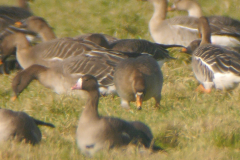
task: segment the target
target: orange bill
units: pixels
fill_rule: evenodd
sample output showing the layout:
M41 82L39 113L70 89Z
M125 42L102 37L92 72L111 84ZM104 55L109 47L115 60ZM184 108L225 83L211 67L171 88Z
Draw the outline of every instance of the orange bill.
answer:
M182 47L184 48L181 49L181 53L182 52L186 53L187 52L187 48Z
M141 93L137 92L136 95L136 97L137 109L140 110L142 105L143 97L143 93Z
M15 26L19 28L21 27L22 23L20 21L16 21L18 22L15 22L14 26Z

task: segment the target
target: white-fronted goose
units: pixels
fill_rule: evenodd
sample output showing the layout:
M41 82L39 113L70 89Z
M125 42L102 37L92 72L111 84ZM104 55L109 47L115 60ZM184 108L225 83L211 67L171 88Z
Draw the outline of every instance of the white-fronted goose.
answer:
M62 61L57 62L49 67L36 64L33 65L18 73L13 80L12 85L13 90L14 94L13 100L24 90L33 79L36 79L42 84L46 87L53 89L56 93L61 94L79 94L84 97L83 92L77 91L75 93L70 90L70 88L76 81L79 77L85 74L91 74L95 76L98 80L100 86L100 90L101 94L106 94L115 93L115 87L113 83L113 76L116 65L123 59L129 57L119 52L115 51L99 50L92 50L82 55L74 56L67 58Z
M146 101L152 97L155 97L154 98L156 102L156 106L159 106L161 97L161 92L163 81L163 76L161 71L156 61L150 56L146 55L135 58L129 58L122 61L117 65L114 75L114 83L118 94L121 98L121 103L122 107L127 108L129 108L129 102L134 101L138 102L137 103L137 108L141 110L142 101Z
M0 108L0 142L13 138L19 141L25 140L27 142L32 144L36 144L40 142L42 137L41 132L37 125L45 125L51 127L56 127L52 124L48 123L35 119L24 112L18 112L6 109Z
M126 145L135 139L142 143L145 147L149 148L151 143L152 137L151 133L149 138L144 129L149 128L144 124L140 122L145 127L140 127L139 129L134 127L134 124L118 118L110 117L103 117L99 115L98 110L99 93L98 88L98 83L96 78L91 75L85 75L79 79L76 84L71 89L79 89L84 90L88 92L88 98L84 109L80 117L78 124L76 136L78 146L82 153L88 155L92 155L99 150L104 148L106 149Z
M18 27L27 29L28 30L36 33L41 37L43 41L47 41L52 40L57 38L55 34L52 29L52 28L44 18L36 16L30 16L32 17L28 17L28 18L18 22L15 22L16 25L18 25Z
M168 19L166 19L167 7L167 0L147 0L153 3L154 9L154 13L149 23L149 28L151 35L155 42L163 44L177 44L185 46L189 45L193 40L198 39L198 18L190 16L179 16ZM213 43L216 44L228 46L235 46L240 45L239 41L240 29L240 25L239 21L226 17L220 16L210 16L209 19L212 34L211 38Z
M0 6L0 15L2 15L6 16L15 20L19 20L23 19L28 18L28 17L34 15L31 12L31 10L28 4L28 1L30 0L18 0L18 5L19 5L18 7L12 6Z
M220 46L211 44L210 36L211 32L210 31L210 27L208 21L206 17L200 17L199 20L199 31L202 35L202 39L199 47L193 52L192 59L192 63L193 71L197 79L201 84L198 88L198 90L209 93L212 87L222 90L227 90L232 89L236 87L240 81L240 55L236 52Z
M144 1L148 1L152 3L154 7L154 12L152 17L149 22L149 27L150 33L153 39L156 43L165 44L176 44L186 46L191 42L196 39L198 38L197 23L197 18L190 17L184 16L180 16L168 19L166 19L167 9L167 4L168 4L167 0L142 0Z
M133 52L142 53L146 53L153 56L153 58L157 60L159 64L160 67L162 67L163 63L167 60L171 59L175 59L169 55L169 51L165 49L175 47L184 47L180 45L167 45L155 43L142 39L122 39L114 42L109 45L109 48L113 50L124 52Z
M47 67L54 65L55 62L62 61L62 60L71 56L78 55L90 50L91 50L96 47L89 43L80 43L77 41L70 38L67 38L57 39L41 43L36 45L32 47L28 41L23 33L16 33L11 35L7 36L3 39L2 46L3 55L2 59L3 63L4 61L12 52L9 53L9 48L12 48L17 47L17 51L16 56L19 63L22 68L24 69L32 65L33 64L38 64L43 65Z
M240 21L229 17L223 16L209 16L208 18L207 16L211 29L211 40L212 44L216 44L231 47L240 46ZM172 10L181 10L188 11L188 16L198 18L202 16L202 11L201 7L196 1L192 0L176 0L171 9Z

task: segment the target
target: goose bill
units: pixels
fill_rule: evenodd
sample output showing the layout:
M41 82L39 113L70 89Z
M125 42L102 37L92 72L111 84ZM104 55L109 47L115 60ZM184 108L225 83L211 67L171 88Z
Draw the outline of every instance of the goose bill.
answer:
M138 92L136 93L136 97L137 109L140 110L141 110L142 103L143 99L143 93L142 92Z
M82 78L79 78L79 79L76 84L72 87L71 86L71 90L80 89L82 89Z

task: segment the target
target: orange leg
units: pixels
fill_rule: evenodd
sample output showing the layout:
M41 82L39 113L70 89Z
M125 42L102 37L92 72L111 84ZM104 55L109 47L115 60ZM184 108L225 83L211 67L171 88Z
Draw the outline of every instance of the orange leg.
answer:
M197 88L196 91L202 92L205 93L210 93L211 91L211 89L205 89L201 83Z

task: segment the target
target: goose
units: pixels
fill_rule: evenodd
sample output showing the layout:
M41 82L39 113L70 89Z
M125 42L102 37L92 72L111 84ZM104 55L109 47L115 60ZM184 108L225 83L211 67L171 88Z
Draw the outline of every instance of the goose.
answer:
M214 45L215 44L232 47L240 46L240 21L226 16L214 16L216 15L207 17L210 25L211 27L211 35L212 33L211 40ZM188 16L190 17L194 17L198 18L202 16L202 10L200 4L193 0L177 0L172 6L169 10L181 10L188 11Z
M130 52L145 53L153 56L153 58L157 60L160 67L161 68L165 61L173 59L176 59L169 55L169 50L168 52L167 48L178 47L184 47L180 45L167 45L155 43L142 39L120 39L122 40L117 40L111 43L109 46L110 49L123 52Z
M15 22L15 25L20 28L23 28L29 31L35 32L37 34L41 37L42 41L49 41L57 38L55 34L52 29L52 28L44 18L37 16L31 16L21 21Z
M134 101L138 102L137 103L137 107L140 111L142 105L142 101L146 101L152 97L155 97L154 98L156 102L156 107L158 107L160 103L161 96L161 92L163 81L163 76L157 62L151 56L147 55L143 55L136 58L131 58L125 59L118 64L115 70L114 77L114 82L116 89L117 92L121 99L121 106L125 108L129 109L129 102Z
M175 17L168 19L166 19L167 10L167 6L168 4L167 0L142 0L144 1L148 1L152 3L154 7L154 12L152 17L149 22L149 27L150 33L153 39L156 43L165 44L176 44L186 46L191 42L196 39L198 38L197 29L197 23L198 19L193 17L181 16Z
M113 83L113 76L116 65L122 60L129 57L123 53L114 51L100 50L95 49L87 52L84 54L75 56L71 56L67 58L62 61L59 61L50 67L37 64L34 64L20 72L15 76L12 82L12 88L14 92L14 96L10 100L15 100L20 93L25 89L32 80L36 79L42 84L46 87L53 89L56 93L60 94L79 95L84 98L85 93L81 91L77 91L73 92L70 88L75 83L78 78L85 74L91 74L95 76L98 80L100 93L104 95L108 94L115 93L115 87Z
M153 3L154 8L154 12L152 17L149 23L149 27L150 33L153 39L156 43L167 44L177 44L182 45L186 47L194 40L199 38L198 35L198 18L191 16L179 16L167 19L166 20L167 6L167 0L147 0ZM240 31L239 30L239 21L227 17L217 16L210 16L209 19L212 34L211 37L213 43L226 46L239 46L239 41L238 39Z
M50 40L52 41L43 42L34 46L31 46L30 44L23 33L14 33L4 38L1 45L3 54L2 58L2 62L6 61L4 60L13 52L9 52L9 48L13 48L16 47L17 49L16 57L20 66L24 69L32 65L33 64L38 64L43 65L47 67L53 65L59 61L61 61L66 58L70 56L78 55L90 50L91 50L97 47L95 46L94 46L90 43L80 43L77 41L70 38L65 38Z
M193 52L192 57L192 66L195 76L200 83L200 86L196 90L207 93L211 92L211 88L214 87L221 90L228 90L233 89L237 86L240 81L240 54L234 51L224 47L217 45L211 44L210 33L211 35L208 19L205 17L199 17L199 31L202 35L202 39L199 47Z
M147 148L151 147L152 135L148 136L146 131L139 128L135 128L136 125L133 125L133 122L129 122L118 118L112 117L104 117L99 115L98 110L99 93L98 88L98 84L97 79L93 76L87 74L78 79L77 83L72 87L73 90L77 89L84 90L88 93L88 96L85 107L79 119L77 130L76 134L77 144L79 148L83 154L92 156L98 151L102 149L106 149L123 146L129 144L133 139L137 139L141 143ZM149 131L149 127L144 124L140 122L143 127Z
M112 36L106 34L98 33L89 33L85 34L74 37L72 38L74 39L82 41L86 40L91 41L99 45L108 49L109 49L109 44L110 44L118 40L118 39Z
M36 119L28 115L27 113L23 112L12 111L12 110L0 108L0 142L13 138L19 141L26 140L24 141L34 145L40 142L42 137L41 132L37 125L43 125L48 126L53 128L55 127L53 124L44 122Z
M192 55L192 54L199 46L201 42L201 39L197 39L193 41L186 47L183 47L181 50L181 52L186 53ZM222 47L227 49L230 50L237 52L240 54L240 46L233 47L223 46Z
M15 20L19 20L23 19L28 18L28 17L33 15L29 6L28 3L29 0L18 0L18 3L19 7L11 6L0 6L0 15L2 15L6 16Z

